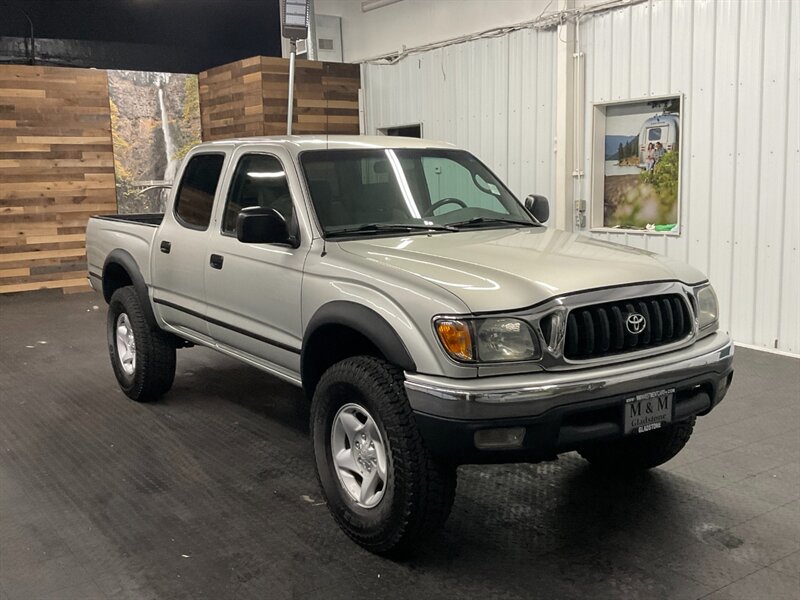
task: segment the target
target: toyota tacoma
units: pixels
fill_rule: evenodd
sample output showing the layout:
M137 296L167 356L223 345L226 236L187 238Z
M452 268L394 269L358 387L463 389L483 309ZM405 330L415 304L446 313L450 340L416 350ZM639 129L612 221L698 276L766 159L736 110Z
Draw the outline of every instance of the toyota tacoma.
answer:
M732 380L733 347L727 334L719 330L718 303L708 279L696 269L666 257L546 226L549 210L546 198L533 195L521 201L474 155L447 144L390 137L293 136L209 142L197 146L184 158L164 214L97 216L89 221L87 234L88 280L108 301L107 340L113 371L123 392L135 401L153 401L171 389L178 348L207 346L301 387L310 401L311 437L321 491L336 522L355 542L378 554L408 550L446 521L455 495L457 465L471 463L538 462L575 450L598 470L628 472L656 467L673 458L689 440L697 417L708 414L723 398Z

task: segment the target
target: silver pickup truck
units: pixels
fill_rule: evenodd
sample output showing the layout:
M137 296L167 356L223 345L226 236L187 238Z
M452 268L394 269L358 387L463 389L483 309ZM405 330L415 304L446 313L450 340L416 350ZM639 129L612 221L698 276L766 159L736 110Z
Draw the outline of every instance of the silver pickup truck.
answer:
M176 350L201 343L302 387L311 402L311 435L321 490L336 521L353 540L377 554L408 550L445 521L455 496L457 464L550 461L562 452L577 451L596 468L607 472L649 469L672 459L688 441L697 416L705 415L722 400L732 380L733 347L727 335L718 330L718 304L707 277L688 265L654 254L546 227L548 200L534 195L522 202L475 156L446 144L413 139L332 136L241 139L200 144L186 156L164 214L92 217L87 230L88 279L108 302L107 337L113 371L124 393L136 401L152 401L168 391L174 379Z

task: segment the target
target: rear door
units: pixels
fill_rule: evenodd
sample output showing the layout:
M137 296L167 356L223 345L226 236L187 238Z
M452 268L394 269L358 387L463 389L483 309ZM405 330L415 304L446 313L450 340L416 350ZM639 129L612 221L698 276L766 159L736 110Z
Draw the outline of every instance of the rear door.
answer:
M244 148L237 150L232 160L232 175L225 197L220 199L218 222L210 239L208 257L204 265L210 332L218 344L235 349L268 362L291 375L299 372L299 354L302 338L300 299L303 265L310 246L310 232L307 214L303 208L301 187L291 157L282 149L277 147L271 151ZM299 240L299 247L294 248L287 245L241 243L236 236L236 220L241 209L252 206L271 207L281 213Z
M185 163L172 207L165 216L152 248L152 263L153 299L155 310L166 323L176 329L208 338L209 332L206 316L206 299L204 275L213 209L219 189L219 184L227 156L224 151L205 152L201 150L191 155Z

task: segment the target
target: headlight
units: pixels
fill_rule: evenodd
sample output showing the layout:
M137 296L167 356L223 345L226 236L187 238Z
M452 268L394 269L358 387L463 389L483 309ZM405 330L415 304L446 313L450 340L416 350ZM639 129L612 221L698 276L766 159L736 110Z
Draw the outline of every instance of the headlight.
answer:
M531 360L538 357L538 350L532 330L524 321L512 318L488 318L484 319L439 319L435 321L435 329L440 342L451 357L461 362L509 362Z
M718 301L715 293L711 285L706 285L695 289L695 295L697 307L697 312L698 326L700 330L709 327L717 322L719 316Z
M475 322L477 338L478 359L483 362L510 361L518 361L534 359L536 355L536 350L531 330L526 323L517 319L505 318L492 318Z

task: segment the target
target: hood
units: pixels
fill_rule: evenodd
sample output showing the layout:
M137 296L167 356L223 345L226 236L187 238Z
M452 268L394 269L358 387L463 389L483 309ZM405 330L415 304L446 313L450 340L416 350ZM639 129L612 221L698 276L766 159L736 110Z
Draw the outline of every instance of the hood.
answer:
M675 280L690 284L703 282L707 279L702 273L684 263L646 251L599 240L584 234L575 234L548 228L527 228L461 231L463 232L346 241L338 243L341 249L389 270L397 269L448 290L463 301L472 312L521 309L562 294L610 286L668 280Z

